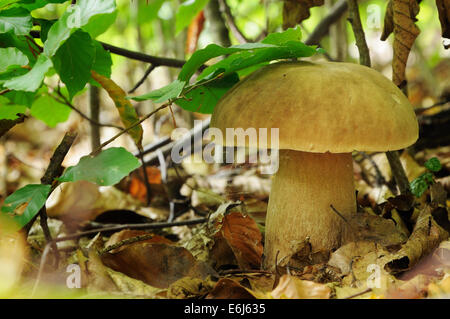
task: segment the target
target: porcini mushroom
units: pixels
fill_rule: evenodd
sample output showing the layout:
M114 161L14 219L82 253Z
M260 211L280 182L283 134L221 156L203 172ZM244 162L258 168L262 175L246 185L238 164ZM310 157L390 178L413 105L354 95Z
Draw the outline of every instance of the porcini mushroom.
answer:
M404 148L414 143L418 137L418 124L412 107L405 95L388 79L373 69L356 64L329 62L321 63L299 62L279 62L263 67L238 83L218 102L211 119L211 125L225 132L226 128L279 128L279 168L273 178L267 211L264 256L264 267L272 270L275 266L275 261L285 260L295 253L296 244L309 238L313 250L332 250L338 248L345 240L349 232L343 219L331 209L330 204L345 218L356 213L356 202L353 175L352 151L386 151ZM236 146L258 147L246 139L245 144Z

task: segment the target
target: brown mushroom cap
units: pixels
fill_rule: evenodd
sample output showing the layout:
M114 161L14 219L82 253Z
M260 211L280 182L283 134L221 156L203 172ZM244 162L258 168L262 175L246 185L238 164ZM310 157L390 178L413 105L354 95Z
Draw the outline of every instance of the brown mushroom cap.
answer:
M321 153L326 152L341 153L355 150L368 151L384 151L401 149L414 143L418 137L418 123L412 106L406 97L391 81L375 70L358 64L329 62L321 63L299 62L281 62L266 66L246 77L235 86L218 102L211 119L211 127L220 128L225 135L225 128L268 128L270 145L270 128L279 128L279 148ZM237 146L250 146L246 138L246 144Z

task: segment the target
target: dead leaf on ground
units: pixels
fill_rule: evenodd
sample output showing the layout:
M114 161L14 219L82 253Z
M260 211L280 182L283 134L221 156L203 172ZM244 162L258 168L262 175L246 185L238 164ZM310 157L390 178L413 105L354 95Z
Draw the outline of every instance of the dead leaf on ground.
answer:
M444 240L448 238L449 233L447 232L437 224L432 215L433 209L431 206L427 205L424 209L422 209L418 217L416 224L410 237L406 243L402 246L400 250L391 256L385 266L385 269L389 272L394 274L406 271L416 264L423 257L430 253Z
M161 243L170 245L174 243L168 239L162 236L158 235L151 234L145 231L141 230L134 230L126 229L119 232L114 233L105 244L105 248L116 244L127 239L134 238L142 236L150 236L152 237L145 240L139 241L139 243ZM121 246L109 252L115 253L124 249L128 246L126 245Z
M280 279L279 283L277 286L270 294L273 298L278 299L329 299L331 296L331 290L328 286L310 281L302 280L294 276L287 275L283 275Z
M133 278L141 280L150 285L159 288L167 288L176 281L186 276L205 279L207 276L215 274L213 270L204 263L196 260L189 251L184 248L161 243L147 243L137 243L125 246L119 251L115 253L105 253L102 257L103 263L114 270L121 272Z
M206 295L214 286L214 282L208 278L204 280L199 278L188 277L184 277L171 284L167 291L167 297L173 299L186 299L199 298Z
M394 42L393 46L394 56L392 64L393 74L393 81L397 86L404 87L406 83L405 71L409 53L414 42L420 31L415 24L416 18L420 8L418 2L415 0L390 0L387 6L384 23L384 27L381 40L386 40L390 33L394 32Z
M324 0L285 0L283 7L283 29L294 27L305 19L309 18L310 14L310 8L316 6L320 6L324 4Z
M232 250L241 269L245 270L252 269L259 269L261 265L263 251L262 240L262 236L254 220L248 216L244 216L239 212L233 212L226 215L222 221L222 226L220 234L226 241L229 246Z

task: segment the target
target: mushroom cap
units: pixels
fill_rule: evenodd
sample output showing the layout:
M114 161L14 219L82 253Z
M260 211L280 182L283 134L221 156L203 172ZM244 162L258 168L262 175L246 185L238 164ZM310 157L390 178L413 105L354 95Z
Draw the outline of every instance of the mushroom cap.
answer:
M370 68L356 64L336 62L313 63L309 62L279 62L264 67L253 73L238 83L223 96L215 107L211 120L211 126L221 130L224 137L223 145L233 146L226 138L226 128L255 128L257 132L259 128L268 128L267 146L270 146L271 128L279 128L279 148L321 153L325 152L342 153L355 150L366 151L384 151L402 149L412 144L418 139L418 123L412 106L407 98L395 84L380 73ZM234 140L235 146L258 147L253 143L247 137L244 143Z

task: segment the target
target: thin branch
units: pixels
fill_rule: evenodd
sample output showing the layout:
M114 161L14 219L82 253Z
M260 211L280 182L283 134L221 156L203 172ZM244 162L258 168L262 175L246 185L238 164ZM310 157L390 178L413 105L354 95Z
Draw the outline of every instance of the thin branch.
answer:
M179 68L183 66L186 61L177 59L168 58L155 56L150 55L139 52L128 50L123 48L117 47L113 45L102 42L100 42L104 48L114 54L120 55L128 58L144 62L153 64L157 66L165 66ZM30 35L34 38L40 38L40 31L36 30L31 30Z
M156 68L156 65L152 64L147 68L147 69L144 75L143 76L136 84L128 93L132 93L143 84L152 71Z
M355 36L356 44L358 48L360 64L370 67L371 65L370 55L365 36L362 26L359 11L357 0L348 0L349 14L348 20L352 27L353 32Z
M51 95L50 96L60 103L65 104L70 108L80 115L80 116L88 121L92 124L102 127L110 127L115 128L119 130L123 130L123 127L117 125L111 124L103 124L89 117L82 112L71 103L61 92L59 86L58 87L55 91L61 99L56 98L55 96Z
M357 1L358 0L348 0L348 4L350 11L350 19L357 44L360 56L360 63L365 65L369 67L371 66L370 56L363 29L362 28ZM401 162L397 151L387 151L386 154L393 176L401 194L408 194L410 191L410 187L409 182L404 169Z
M330 10L328 14L317 26L309 36L305 42L305 44L310 45L318 45L323 37L328 33L330 25L337 21L346 11L348 7L347 0L341 0L334 5Z
M122 48L118 47L102 42L100 42L104 48L112 53L126 57L132 59L144 62L150 63L156 66L165 66L179 68L183 67L186 61L177 59L167 58L154 56L134 51L132 51Z
M167 102L148 114L146 115L138 121L126 128L121 131L100 145L96 150L91 152L90 155L96 155L103 148L109 144L122 135L139 125L146 120L159 111L169 106L172 102Z
M236 24L230 8L226 2L226 0L218 0L220 5L220 10L224 16L226 20L228 27L239 43L243 44L244 43L253 42L245 37L245 36L240 30L237 26Z

